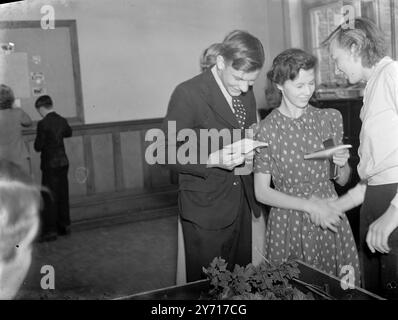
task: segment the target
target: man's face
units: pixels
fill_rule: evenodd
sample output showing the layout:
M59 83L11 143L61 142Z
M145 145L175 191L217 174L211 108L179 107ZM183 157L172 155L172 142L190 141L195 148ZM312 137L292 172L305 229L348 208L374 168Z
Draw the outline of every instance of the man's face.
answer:
M363 70L362 61L361 57L357 55L351 50L341 47L335 39L330 45L330 53L331 57L335 64L338 70L344 73L344 74L350 83L353 84L357 83L363 79Z
M226 62L221 56L217 56L217 71L223 84L225 88L231 96L238 96L245 92L247 92L250 86L253 86L254 82L258 77L260 73L261 69L250 72L246 72L234 69L231 64Z

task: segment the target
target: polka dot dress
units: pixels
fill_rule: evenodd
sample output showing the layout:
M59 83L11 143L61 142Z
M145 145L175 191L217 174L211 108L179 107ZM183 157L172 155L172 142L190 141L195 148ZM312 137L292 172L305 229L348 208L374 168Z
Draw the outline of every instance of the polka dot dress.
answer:
M277 109L273 110L259 125L256 131L256 139L269 143L268 148L262 148L260 152L256 154L254 162L254 171L271 174L275 189L289 195L305 198L315 195L321 198L337 197L333 184L329 178L329 160L304 160L303 155L323 148L322 141L332 137L336 142L340 143L343 137L343 128L342 115L335 109L319 109L309 106L303 115L297 119L292 119L284 115ZM345 214L337 233L328 230L324 230L311 222L308 214L301 211L283 209L273 207L270 212L266 228L265 249L265 256L272 261L281 262L289 258L296 258L328 273L339 276L342 266L349 265L354 268L356 284L359 284L359 264L357 250L348 220Z

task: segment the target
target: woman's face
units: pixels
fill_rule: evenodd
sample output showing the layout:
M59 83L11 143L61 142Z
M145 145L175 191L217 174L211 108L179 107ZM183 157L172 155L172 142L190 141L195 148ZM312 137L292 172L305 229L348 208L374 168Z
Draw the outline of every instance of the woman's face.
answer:
M353 84L357 83L364 79L362 60L360 56L356 54L354 48L351 50L341 47L335 39L330 45L330 54L337 68L342 72L343 72L349 82Z
M301 68L297 77L293 80L286 80L283 85L276 85L282 93L283 98L287 103L299 108L305 108L314 92L315 88L315 78L314 69L305 70Z

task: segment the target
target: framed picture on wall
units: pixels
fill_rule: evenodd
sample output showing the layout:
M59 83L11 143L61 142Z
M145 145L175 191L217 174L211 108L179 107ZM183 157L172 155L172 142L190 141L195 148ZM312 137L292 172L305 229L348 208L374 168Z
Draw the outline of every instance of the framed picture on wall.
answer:
M41 119L34 107L34 103L40 95L47 94L53 99L55 110L72 123L83 124L84 118L82 92L76 22L75 20L55 20L54 29L43 29L39 21L0 21L0 43L13 43L12 52L6 53L0 51L0 80L14 89L16 99L20 100L21 107L30 115L33 120Z

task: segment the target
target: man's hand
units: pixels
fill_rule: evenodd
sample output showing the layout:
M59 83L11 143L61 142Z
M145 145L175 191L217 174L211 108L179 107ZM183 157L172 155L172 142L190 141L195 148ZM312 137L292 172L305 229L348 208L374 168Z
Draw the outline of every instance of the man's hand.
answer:
M391 250L388 245L388 239L390 235L398 226L398 208L392 205L390 205L386 212L371 224L366 237L366 241L368 246L372 253L378 251L382 253L387 253Z
M245 161L250 162L254 161L253 160L254 155L255 151L253 150L245 154L244 155ZM260 149L259 147L258 149Z
M214 152L209 155L207 163L207 167L217 167L228 170L233 170L237 166L241 164L245 161L245 154L241 153L241 150L235 149L235 150L228 145L222 149Z
M328 228L333 231L337 233L337 228L340 223L340 219L343 214L337 207L330 205L332 199L321 199L313 195L309 200L309 205L307 211L310 216L311 221L316 225L320 226L324 229Z
M333 163L339 167L344 167L347 163L348 160L350 156L349 150L348 149L345 149L337 151L333 154L332 159Z

